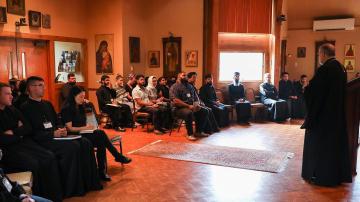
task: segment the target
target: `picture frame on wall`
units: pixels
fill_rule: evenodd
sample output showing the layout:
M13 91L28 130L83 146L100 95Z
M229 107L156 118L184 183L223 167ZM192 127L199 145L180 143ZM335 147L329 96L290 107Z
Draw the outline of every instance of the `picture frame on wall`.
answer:
M153 68L160 67L160 51L148 51L148 61L149 67Z
M7 17L6 8L4 7L0 7L0 24L4 24L7 23Z
M344 66L347 72L354 72L355 70L355 66L356 62L355 64L355 59L348 59L348 58L344 60Z
M23 16L25 16L26 12L25 14L25 0L7 0L7 13Z
M185 53L185 66L188 67L197 67L198 65L198 51L196 50L187 50Z
M140 38L138 37L129 37L129 49L130 59L130 63L140 63Z
M297 58L305 58L306 56L306 47L298 47L297 50Z
M163 43L163 67L164 65L163 71L163 75L167 77L170 77L175 75L176 73L181 71L181 60L182 62L181 53L181 41L182 41L181 37L174 37L170 36L172 37L164 38L162 39Z
M32 27L41 27L41 22L42 24L41 17L41 12L35 11L30 11L28 12L28 16L29 26Z
M345 44L345 54L344 52L345 57L350 58L355 57L355 45L353 44Z
M51 27L51 16L47 14L43 14L42 17L42 27L48 29L52 28Z
M95 40L96 60L96 74L113 74L113 63L114 43L114 35L112 34L99 34L95 35Z

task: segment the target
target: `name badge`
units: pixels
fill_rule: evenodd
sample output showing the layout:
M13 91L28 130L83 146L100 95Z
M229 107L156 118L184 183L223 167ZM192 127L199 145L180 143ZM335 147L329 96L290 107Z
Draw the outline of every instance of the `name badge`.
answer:
M53 127L51 122L47 122L43 123L45 129L49 129Z
M10 182L4 177L2 181L3 185L4 185L8 192L11 192L12 188L12 186Z
M185 95L189 98L192 96L190 95L192 94L188 93Z

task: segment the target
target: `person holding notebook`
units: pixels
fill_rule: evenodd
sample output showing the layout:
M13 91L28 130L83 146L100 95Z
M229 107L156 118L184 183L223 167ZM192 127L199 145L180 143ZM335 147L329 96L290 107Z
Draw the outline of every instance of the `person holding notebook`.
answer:
M85 108L85 90L81 87L75 86L71 88L71 89L68 97L61 111L62 120L65 124L68 133L73 134L80 134L84 137L88 139L92 142L93 146L97 148L96 156L97 158L99 175L102 180L106 181L110 181L111 179L106 173L106 149L115 157L115 161L126 164L131 162L131 159L123 155L116 150L103 130L97 129L96 123L87 123Z

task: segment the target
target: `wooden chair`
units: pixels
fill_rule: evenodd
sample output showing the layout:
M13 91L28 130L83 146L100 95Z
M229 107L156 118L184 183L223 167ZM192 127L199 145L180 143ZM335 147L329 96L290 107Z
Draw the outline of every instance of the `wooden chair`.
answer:
M135 108L135 102L133 99L133 121L141 124L141 125L143 129L145 125L146 127L146 129L148 133L150 132L149 125L151 121L150 122L151 114L144 112L137 112ZM132 127L132 132L134 128L135 127Z
M233 121L234 121L234 116L235 106L233 105L228 105L224 104L224 105L228 110L230 113L230 120ZM221 103L225 103L224 94L223 96L222 90L221 92L218 88L216 91L216 95L219 100Z
M177 131L178 133L180 130L180 129L184 122L184 120L177 116L176 115L175 110L172 110L172 115L173 121L170 128L169 135L170 136L171 136L173 129L176 125L176 123L179 123Z
M267 114L268 116L267 108L264 104L260 102L260 97L255 95L255 90L252 88L247 88L245 91L245 96L247 100L251 103L251 107L252 119L256 121L262 121L267 120Z

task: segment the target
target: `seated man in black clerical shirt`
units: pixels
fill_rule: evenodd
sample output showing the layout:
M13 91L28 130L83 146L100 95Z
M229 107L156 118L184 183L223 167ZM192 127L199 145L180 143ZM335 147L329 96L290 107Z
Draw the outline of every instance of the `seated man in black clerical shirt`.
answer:
M11 106L12 96L10 87L6 84L0 82L0 148L3 152L4 157L2 161L5 169L25 171L31 171L33 175L33 184L32 189L33 193L50 199L54 201L62 201L62 189L59 176L58 164L55 156L52 152L45 149L35 142L30 138L32 131L30 124L26 121L21 113L15 107Z
M191 88L192 86L192 91L194 91L194 95L196 100L198 100L199 104L199 106L203 109L207 111L208 115L206 119L205 120L205 128L203 132L204 132L207 134L212 134L220 131L218 124L215 118L215 116L211 108L207 107L203 101L200 98L198 91L195 86L197 78L197 73L195 72L189 72L187 75L187 80L190 85Z
M60 103L63 104L67 98L72 87L76 85L76 78L74 73L69 73L67 76L67 81L68 79L67 83L65 83L62 87L60 91Z
M81 138L74 140L57 140L53 138L61 138L67 136L66 128L61 123L51 103L43 99L45 90L45 85L44 80L40 77L32 76L27 79L27 87L29 94L29 98L20 108L33 130L31 137L34 140L43 147L53 152L58 160L63 196L64 198L84 195L87 191L103 189L99 178L94 152L94 149L90 141L85 138Z
M233 105L235 105L237 116L237 122L240 123L244 123L248 124L249 120L251 117L251 106L250 102L246 100L245 94L245 90L243 84L241 84L240 79L240 73L235 71L233 81L228 87L230 102Z
M207 107L211 108L215 116L215 118L217 122L220 127L225 127L229 125L229 112L225 105L221 103L217 97L215 87L214 89L212 75L209 74L205 76L205 84L200 88L200 92L199 94L201 99L205 104Z
M271 84L271 75L267 72L264 76L264 81L260 86L260 91L261 99L262 103L268 107L269 107L270 117L270 119L274 121L279 122L285 121L289 117L288 112L288 108L287 104L285 100L279 99L278 92L275 86Z
M300 80L294 83L294 90L297 97L297 102L295 102L293 106L292 113L293 118L305 118L306 112L306 107L304 97L304 92L305 88L308 84L307 77L306 75L301 75Z
M124 104L116 102L116 90L111 87L110 77L107 75L103 75L101 78L101 86L96 92L96 94L100 110L105 113L109 114L110 117L113 125L113 128L119 131L123 132L125 131L125 127L130 127L130 128L134 127L134 126L131 109L130 109L129 105Z
M293 118L293 109L296 104L298 98L295 92L293 84L289 79L289 73L285 72L284 71L281 75L281 79L279 82L279 98L282 99L286 101L288 106L289 117Z

